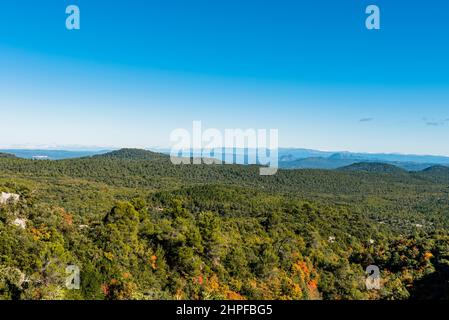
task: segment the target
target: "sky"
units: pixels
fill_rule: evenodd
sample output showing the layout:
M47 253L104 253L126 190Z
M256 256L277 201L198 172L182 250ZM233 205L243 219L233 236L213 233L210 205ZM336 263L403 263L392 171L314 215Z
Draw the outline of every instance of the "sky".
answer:
M449 155L449 2L445 0L316 0L312 1L286 0L115 0L20 0L0 3L0 148L23 147L168 147L170 132L178 128L192 129L192 121L201 121L204 128L278 129L280 146L326 150ZM365 28L366 6L374 4L380 8L381 30L369 30ZM81 30L66 30L66 6L76 4L81 12Z

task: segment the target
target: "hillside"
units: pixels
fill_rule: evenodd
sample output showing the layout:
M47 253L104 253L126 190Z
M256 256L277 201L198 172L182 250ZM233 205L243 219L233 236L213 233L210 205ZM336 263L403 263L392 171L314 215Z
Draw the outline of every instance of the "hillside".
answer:
M432 166L421 171L416 173L416 177L421 177L439 183L444 183L449 184L449 167L445 166L437 165L436 166Z
M360 164L356 170L281 170L274 176L259 176L258 166L220 165L173 165L168 156L142 150L124 149L98 156L52 161L36 161L14 158L0 158L0 192L18 193L21 201L0 206L0 298L31 299L279 299L405 299L421 297L430 290L439 298L447 298L447 283L431 280L447 277L449 238L447 231L449 227L447 185L418 173L399 172L386 165ZM381 268L385 285L381 291L365 291L365 267L375 263ZM74 263L81 268L82 290L66 290L63 285L66 265ZM19 280L23 276L31 280L23 287Z
M394 165L407 171L420 171L426 168L436 165L445 165L449 164L449 157L439 156L414 155L400 154L379 154L363 153L341 152L333 152L313 150L303 149L297 149L281 148L279 151L279 164L281 168L290 169L299 169L303 168L316 169L335 169L357 163L363 162L384 163Z
M422 164L440 164L444 165L449 164L449 157L441 156L424 155L402 154L365 153L357 153L344 151L336 152L305 149L285 148L280 148L279 151L280 161L291 161L308 158L322 158L351 160L357 162L379 162L386 163L395 162L399 163L404 162Z

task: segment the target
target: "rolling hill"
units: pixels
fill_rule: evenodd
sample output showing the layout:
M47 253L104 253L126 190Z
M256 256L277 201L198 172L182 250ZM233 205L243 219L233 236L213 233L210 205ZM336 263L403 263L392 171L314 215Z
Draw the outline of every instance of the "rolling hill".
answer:
M436 166L432 166L421 171L424 173L430 175L449 175L449 167L445 166L437 165Z
M355 163L338 169L341 171L353 171L366 172L375 173L396 174L402 174L406 173L406 171L396 166L384 163L370 162L362 162L358 163Z

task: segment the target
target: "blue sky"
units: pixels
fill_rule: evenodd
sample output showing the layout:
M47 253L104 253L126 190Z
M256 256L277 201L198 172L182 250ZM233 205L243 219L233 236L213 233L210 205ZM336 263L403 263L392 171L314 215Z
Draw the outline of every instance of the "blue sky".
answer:
M169 146L169 133L176 128L191 129L192 121L201 120L205 128L278 128L281 146L366 152L392 152L449 155L449 24L449 2L445 0L388 1L384 0L316 0L312 1L262 0L183 0L137 1L73 0L69 1L23 0L0 3L0 147L27 146L65 146L70 145L132 147ZM370 31L365 28L365 7L374 3L381 8L381 31ZM81 12L81 30L69 31L65 28L65 7L70 4L79 5Z

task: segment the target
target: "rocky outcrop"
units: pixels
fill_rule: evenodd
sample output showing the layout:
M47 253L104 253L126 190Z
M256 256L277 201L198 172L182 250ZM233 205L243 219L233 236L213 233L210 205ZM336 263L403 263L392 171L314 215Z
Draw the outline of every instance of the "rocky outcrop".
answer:
M9 202L15 202L19 201L20 197L18 194L10 193L1 192L0 197L0 205L2 204L6 204Z

